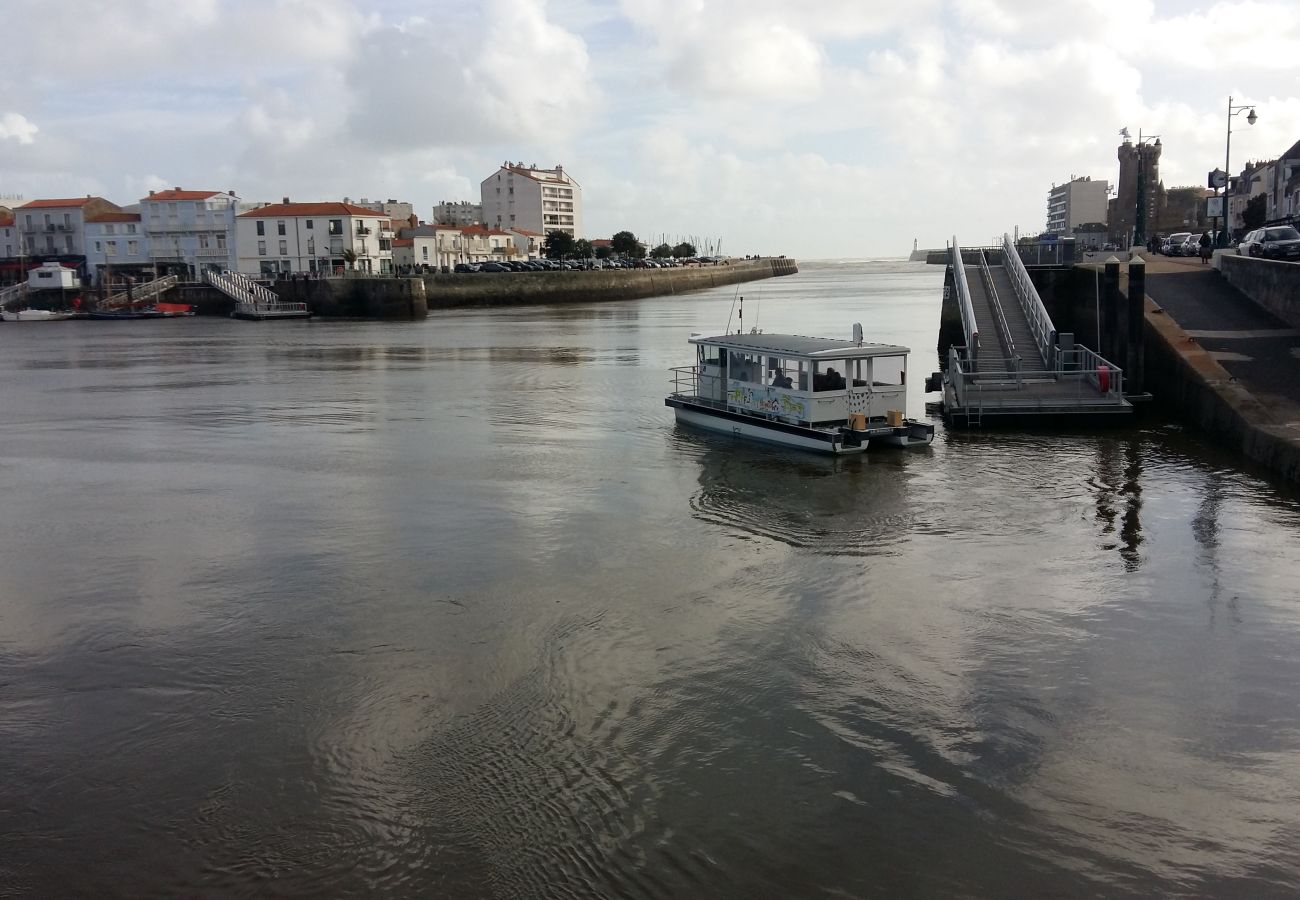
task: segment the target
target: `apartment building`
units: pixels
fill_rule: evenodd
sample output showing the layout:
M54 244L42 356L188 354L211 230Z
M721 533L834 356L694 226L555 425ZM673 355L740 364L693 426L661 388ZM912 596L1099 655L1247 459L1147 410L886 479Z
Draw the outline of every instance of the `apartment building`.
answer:
M393 271L393 232L389 218L374 210L342 202L295 203L286 198L282 203L264 206L236 216L236 240L237 270L246 274L274 277L278 275L315 273L338 274L348 270L369 273L389 273Z
M483 207L481 203L471 203L467 201L443 201L433 206L431 222L437 225L446 225L459 227L484 223Z
M85 254L85 225L87 218L122 211L118 206L103 198L88 196L83 198L61 199L35 199L14 210L15 227L21 242L20 254L34 262L55 261L83 266Z
M1093 180L1089 177L1072 177L1067 183L1052 186L1048 193L1046 233L1062 236L1072 235L1077 227L1086 224L1106 222L1109 185L1105 180Z
M233 267L234 222L240 200L233 191L186 190L176 187L169 190L153 191L140 200L141 220L148 237L150 257L159 275L175 274L184 280L199 280L205 270L225 270Z
M86 256L86 274L91 282L97 284L106 274L129 275L138 278L149 278L154 270L147 237L143 228L142 217L139 213L117 212L89 216L85 221Z
M576 238L583 237L581 186L558 165L553 169L542 169L508 161L480 184L484 224L495 229L521 228L544 234L553 230L564 231Z

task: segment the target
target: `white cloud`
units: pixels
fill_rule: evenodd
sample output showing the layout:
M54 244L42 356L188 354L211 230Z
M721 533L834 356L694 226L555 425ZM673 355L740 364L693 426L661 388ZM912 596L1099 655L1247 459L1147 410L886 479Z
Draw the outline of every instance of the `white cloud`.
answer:
M0 116L0 140L12 139L21 144L30 144L34 142L35 136L39 129L37 125L18 113L8 112Z

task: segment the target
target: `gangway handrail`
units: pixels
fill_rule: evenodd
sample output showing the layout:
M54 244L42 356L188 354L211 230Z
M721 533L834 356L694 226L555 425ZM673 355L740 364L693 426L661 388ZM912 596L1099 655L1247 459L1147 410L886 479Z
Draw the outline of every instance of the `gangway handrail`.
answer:
M1056 333L1050 318L1020 256L1013 243L1009 234L1003 233L1004 266L1007 270L1042 360L1048 365L1052 365Z
M161 295L175 286L179 280L177 275L166 275L134 287L129 291L119 291L109 296L100 304L102 308L108 309L131 303L140 303Z
M1018 371L1020 358L1016 350L1015 344L991 274L986 251L979 251L979 261L981 272L986 288L990 305L1006 356L1013 361L1014 366Z
M23 281L13 285L0 288L0 307L21 299L26 296L28 289L28 285Z
M954 280L960 314L961 314L968 353L977 356L979 348L979 332L965 274L961 250L954 235L950 249Z

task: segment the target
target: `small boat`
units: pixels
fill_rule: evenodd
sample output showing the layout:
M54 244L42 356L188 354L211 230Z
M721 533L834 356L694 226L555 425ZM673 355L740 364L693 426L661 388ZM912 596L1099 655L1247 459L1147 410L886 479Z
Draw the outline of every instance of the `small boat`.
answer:
M36 309L24 309L16 311L5 311L0 314L0 320L11 322L31 322L60 321L74 318L73 312Z
M710 337L691 336L697 357L695 365L673 368L674 389L664 402L674 409L676 422L735 436L818 452L839 455L865 452L869 444L900 447L927 446L934 440L934 425L906 418L907 347L863 342L860 324L854 326L853 341L783 334L739 333Z

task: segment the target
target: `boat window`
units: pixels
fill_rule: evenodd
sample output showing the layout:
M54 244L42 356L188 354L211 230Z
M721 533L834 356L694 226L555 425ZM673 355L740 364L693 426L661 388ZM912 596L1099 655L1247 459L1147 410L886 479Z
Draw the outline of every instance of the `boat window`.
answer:
M903 385L905 380L905 357L881 357L872 360L871 373L871 382L874 387L897 387Z
M721 352L721 348L711 345L698 345L698 352L699 360L702 365L718 367L722 366Z
M735 380L758 383L762 383L762 358L756 354L731 351L728 356L728 377Z

